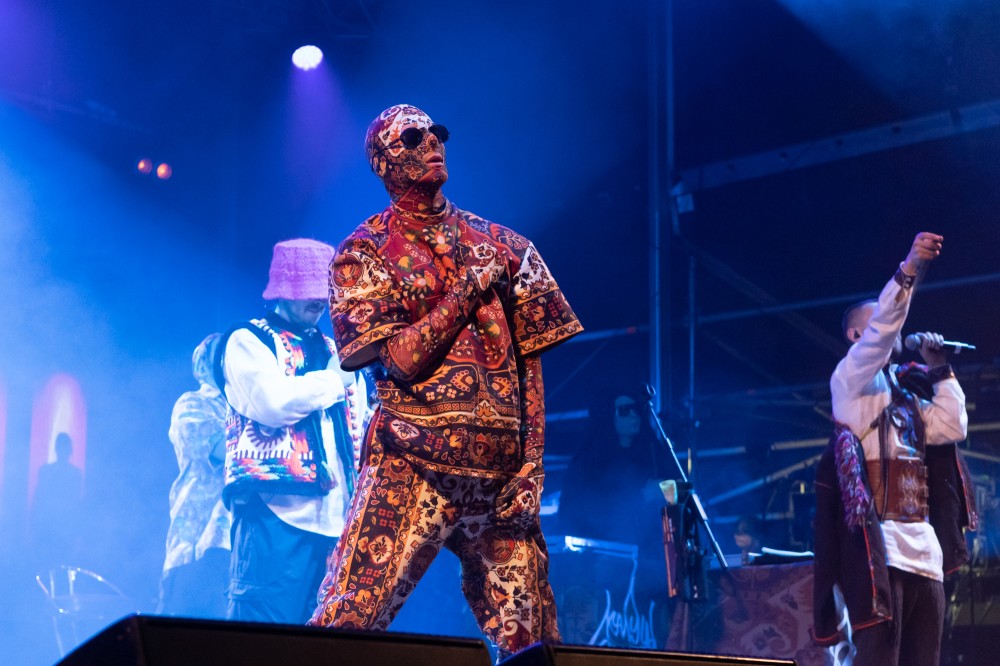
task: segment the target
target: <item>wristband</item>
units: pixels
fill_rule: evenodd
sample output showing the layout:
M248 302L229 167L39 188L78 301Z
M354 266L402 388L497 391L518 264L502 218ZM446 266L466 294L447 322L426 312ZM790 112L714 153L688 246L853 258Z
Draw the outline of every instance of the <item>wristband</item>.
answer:
M899 266L894 275L894 280L904 289L909 289L913 287L917 276L907 274L903 269L904 262L900 262Z

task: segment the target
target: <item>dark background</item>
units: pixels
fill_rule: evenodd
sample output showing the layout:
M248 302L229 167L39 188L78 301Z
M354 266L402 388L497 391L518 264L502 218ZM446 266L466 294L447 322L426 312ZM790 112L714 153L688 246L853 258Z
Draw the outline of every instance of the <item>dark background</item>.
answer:
M598 386L638 386L650 380L650 225L656 208L663 230L665 349L662 415L679 452L696 451L695 479L725 552L734 552L731 529L742 513L766 517L767 541L779 547L808 547L790 508L809 489L810 469L787 473L724 501L712 498L807 460L830 430L827 379L846 347L839 340L840 315L847 302L879 291L920 230L939 232L947 238L916 299L905 331L932 330L979 346L954 360L970 400L972 466L983 498L995 504L998 406L998 287L1000 124L799 169L821 140L892 123L909 133L914 118L947 112L959 129L964 109L1000 99L1000 4L988 1L675 0L669 24L661 1L553 3L362 0L334 2L0 0L0 221L2 442L0 588L8 600L2 620L15 663L50 663L57 657L34 584L28 537L30 416L34 399L56 372L76 378L87 402L86 547L78 563L112 578L147 611L154 607L168 517L167 493L178 468L166 435L173 400L194 387L189 353L206 334L259 312L272 244L303 235L336 244L387 198L365 163L361 141L368 122L392 103L413 103L450 128L448 196L459 206L524 233L536 243L590 335L544 357L549 413L550 505L562 482L559 469L587 432L586 410ZM784 171L704 190L686 176L701 165L778 152L788 145ZM786 311L699 324L691 363L687 325L690 307L700 318L769 304L804 304ZM674 172L666 170L665 51L672 38L674 83ZM306 41L323 47L325 62L312 73L293 70L289 54ZM694 208L671 225L669 190L679 182L692 192ZM174 175L164 182L135 172L140 156L171 163ZM986 506L987 535L995 539L995 506ZM592 335L637 326L631 335Z

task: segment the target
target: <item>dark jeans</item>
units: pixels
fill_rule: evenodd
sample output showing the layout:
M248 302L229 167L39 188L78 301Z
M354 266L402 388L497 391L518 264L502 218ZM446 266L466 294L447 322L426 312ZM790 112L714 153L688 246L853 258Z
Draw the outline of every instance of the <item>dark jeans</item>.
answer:
M942 583L926 577L888 567L893 600L893 620L859 630L853 634L852 641L858 650L853 662L854 666L939 666L941 642L946 602Z
M232 546L227 618L233 620L304 625L317 605L317 593L325 572L327 556L338 540L290 526L275 515L257 495L253 493L246 503L233 503Z

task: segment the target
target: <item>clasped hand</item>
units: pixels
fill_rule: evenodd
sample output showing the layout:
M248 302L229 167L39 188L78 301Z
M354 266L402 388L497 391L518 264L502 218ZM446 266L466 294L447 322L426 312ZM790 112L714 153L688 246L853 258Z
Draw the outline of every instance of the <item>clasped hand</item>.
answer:
M483 242L476 245L468 246L461 246L464 263L470 277L475 283L480 292L484 292L506 272L506 264L495 248L487 242Z
M544 472L532 463L526 463L518 473L502 488L495 501L495 515L499 525L516 529L528 529L537 519L540 508L540 501L544 479Z

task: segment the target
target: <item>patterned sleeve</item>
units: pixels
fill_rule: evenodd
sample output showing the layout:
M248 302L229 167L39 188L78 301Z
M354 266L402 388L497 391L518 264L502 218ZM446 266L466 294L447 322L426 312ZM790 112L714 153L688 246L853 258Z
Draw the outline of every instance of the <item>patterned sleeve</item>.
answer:
M342 368L346 370L355 370L368 364L378 357L378 342L390 337L411 323L409 313L397 296L391 277L382 264L374 242L368 237L356 235L346 240L337 253L331 266L330 285L330 308L333 334Z
M192 460L208 459L216 445L225 438L225 427L226 409L222 398L216 393L207 395L201 391L190 391L184 393L176 402L172 413L168 436L174 446L179 465L182 469Z
M529 243L512 280L513 301L512 306L512 320L514 324L513 338L519 353L524 356L539 354L581 332L583 328L533 244Z

